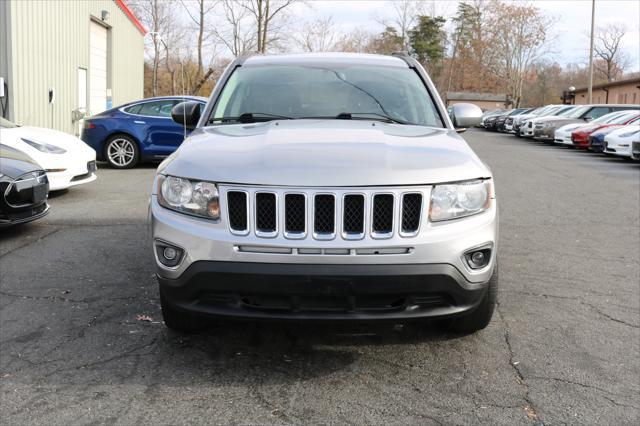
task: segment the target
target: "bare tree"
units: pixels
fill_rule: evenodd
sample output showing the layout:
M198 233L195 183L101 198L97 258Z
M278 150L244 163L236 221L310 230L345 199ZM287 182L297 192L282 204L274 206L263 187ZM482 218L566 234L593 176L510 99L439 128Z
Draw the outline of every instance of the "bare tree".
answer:
M367 53L372 53L371 48L372 40L374 36L366 29L359 26L350 32L341 35L335 45L335 50L344 52Z
M201 76L203 72L203 46L209 35L205 33L206 23L206 18L209 12L214 8L216 3L210 0L194 0L197 7L193 10L185 4L185 0L180 0L181 3L189 17L197 27L197 62L198 66L197 71L198 76Z
M255 17L256 29L256 46L258 52L265 53L268 45L277 39L271 34L274 32L274 21L278 18L282 16L284 10L296 2L298 0L250 0L240 3Z
M597 59L601 59L594 62L594 67L610 82L615 78L622 74L629 64L628 58L622 50L621 42L627 31L626 26L620 23L614 23L598 28L595 38L594 52Z
M522 96L523 84L532 66L545 52L545 48L551 40L550 31L554 24L554 20L542 14L538 8L525 4L500 2L500 7L492 10L488 18L488 28L490 28L489 43L492 48L488 50L487 64L489 69L504 81L507 93L515 106L519 106Z
M336 41L339 36L339 34L334 25L332 17L321 17L311 21L304 22L301 27L292 38L296 48L306 52L323 52L335 49Z
M395 28L402 40L402 49L408 51L410 47L408 34L415 24L418 16L423 13L423 1L409 0L397 0L395 1L390 1L389 4L393 16L389 19L377 19L380 24L387 28Z
M153 50L152 57L152 95L157 97L158 89L158 73L162 52L166 50L162 44L162 38L164 33L172 27L172 12L170 4L161 0L139 0L130 4L141 18L144 24L149 30Z
M224 16L224 24L217 25L213 32L217 40L221 43L236 57L254 49L256 42L255 33L249 21L250 17L250 11L234 0L222 0L221 5Z

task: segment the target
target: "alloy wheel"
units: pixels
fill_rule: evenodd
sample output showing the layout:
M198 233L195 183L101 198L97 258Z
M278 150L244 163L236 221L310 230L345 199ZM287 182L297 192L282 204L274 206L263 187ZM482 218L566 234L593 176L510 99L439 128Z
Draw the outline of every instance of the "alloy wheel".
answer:
M135 155L135 148L132 142L126 139L120 138L112 141L109 145L107 149L107 154L110 162L117 166L122 167L128 166L134 159Z

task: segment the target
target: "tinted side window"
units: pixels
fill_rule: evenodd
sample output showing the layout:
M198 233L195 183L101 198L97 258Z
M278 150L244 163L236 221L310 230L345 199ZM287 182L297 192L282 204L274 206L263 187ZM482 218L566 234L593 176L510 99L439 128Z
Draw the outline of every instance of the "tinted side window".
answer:
M610 112L610 108L608 107L595 107L585 114L584 118L593 119L599 118L600 117Z
M123 110L131 114L138 114L142 106L142 104L135 104L137 105L130 106L126 108Z
M140 104L141 108L135 113L137 114L147 116L167 117L171 117L171 109L180 101L174 100L164 100L160 101L153 101Z

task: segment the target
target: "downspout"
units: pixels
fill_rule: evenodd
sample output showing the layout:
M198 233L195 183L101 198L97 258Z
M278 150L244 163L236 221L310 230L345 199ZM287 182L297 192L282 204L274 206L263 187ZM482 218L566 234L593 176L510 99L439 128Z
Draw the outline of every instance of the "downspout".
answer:
M606 92L605 104L606 104L610 103L608 102L609 98L609 90L610 89L606 88L601 89Z

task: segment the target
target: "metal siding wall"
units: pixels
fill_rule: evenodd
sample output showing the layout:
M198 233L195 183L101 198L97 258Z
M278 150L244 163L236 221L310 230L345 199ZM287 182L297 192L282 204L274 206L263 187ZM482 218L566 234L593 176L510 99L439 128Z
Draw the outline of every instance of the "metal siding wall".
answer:
M143 36L112 0L75 1L71 0L52 1L44 0L19 1L11 0L11 29L13 58L11 64L14 78L12 98L14 118L18 123L58 129L73 134L76 130L71 113L77 106L77 67L89 69L89 32L91 16L101 18L101 10L107 10L110 16L107 22L111 39L111 85L114 106L143 97ZM53 108L48 104L48 87L55 87L56 99Z

